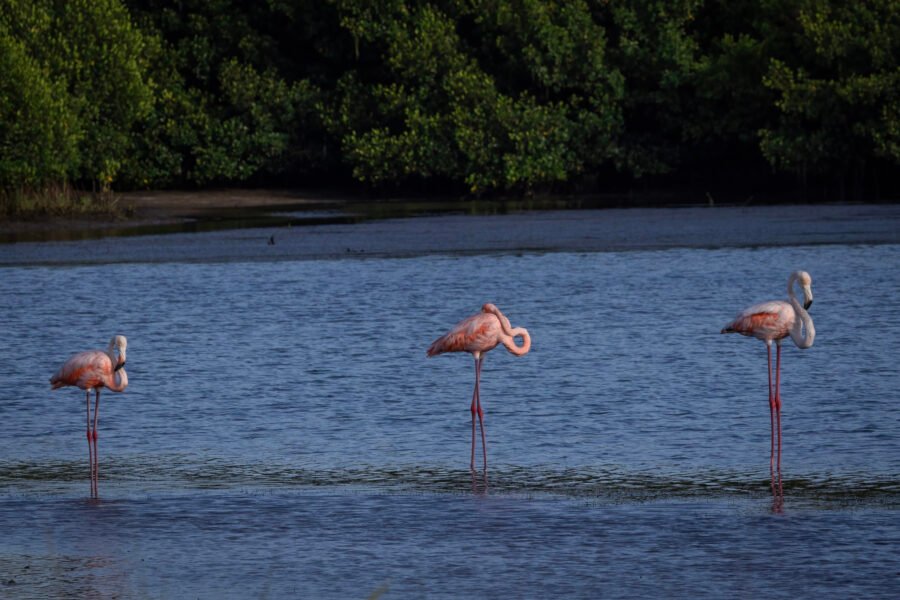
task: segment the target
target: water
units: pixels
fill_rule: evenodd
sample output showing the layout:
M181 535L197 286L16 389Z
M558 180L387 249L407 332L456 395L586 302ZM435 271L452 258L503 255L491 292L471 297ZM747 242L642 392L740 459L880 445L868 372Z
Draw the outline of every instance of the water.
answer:
M754 211L717 209L707 237L653 210L546 213L492 217L441 217L277 230L278 245L265 248L269 230L0 246L1 382L6 393L0 411L6 434L0 438L0 589L11 598L82 596L141 598L352 597L760 597L896 597L900 591L900 421L896 351L900 333L898 211L890 207L837 207L808 224L798 246L770 222L795 223L796 207ZM717 332L738 310L756 301L785 297L786 276L800 267L814 278L816 343L804 352L786 342L783 362L784 512L773 514L768 471L769 432L764 344ZM490 466L487 478L468 472L473 364L469 355L423 356L430 341L490 300L533 337L533 351L519 359L498 348L486 356L482 381ZM49 392L47 379L71 352L105 344L114 332L128 335L128 390L101 395L99 501L89 501L83 396L75 388ZM606 247L581 233L620 232Z

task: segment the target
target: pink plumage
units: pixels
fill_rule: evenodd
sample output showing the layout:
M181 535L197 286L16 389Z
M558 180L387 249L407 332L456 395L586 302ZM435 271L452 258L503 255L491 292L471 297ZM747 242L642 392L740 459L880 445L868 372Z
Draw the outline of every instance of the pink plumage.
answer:
M125 337L119 335L113 337L106 351L92 350L78 353L69 358L50 379L52 390L67 386L75 386L85 391L87 419L87 435L91 476L91 498L98 498L98 473L99 469L98 450L98 424L100 389L104 387L112 391L123 392L128 384L128 377L125 370L127 341ZM90 392L95 391L95 403L92 423L90 405Z
M84 390L88 390L103 387L113 389L117 387L114 367L111 359L106 353L100 350L91 350L78 353L69 358L50 380L53 389L68 386L74 386Z
M807 311L813 300L810 275L804 271L795 271L788 279L788 301L769 301L753 305L744 310L722 329L721 333L737 333L764 341L767 347L771 441L770 470L772 477L772 489L775 494L775 461L777 455L778 488L780 492L781 485L781 434L780 411L781 407L780 384L781 341L789 336L799 348L804 349L812 346L815 336L815 330L812 319ZM771 348L773 341L777 347L777 353L774 383L773 387ZM799 284L804 294L804 305L800 304L795 295L793 288L795 283ZM776 422L777 424L777 454L776 451Z
M426 352L428 357L451 352L470 352L475 360L476 379L471 407L472 419L472 439L470 468L474 469L475 443L475 418L477 414L480 423L484 460L484 468L487 469L486 443L483 421L484 413L480 403L480 379L481 367L485 353L502 344L513 354L521 356L527 353L531 346L531 337L525 328L512 328L509 321L495 305L489 303L482 306L482 312L467 318L457 324L448 332L433 342ZM515 337L520 337L524 340L521 346L516 346Z
M796 320L796 314L793 308L787 301L771 301L754 305L744 310L730 323L723 328L722 333L737 333L763 340L781 340L788 336Z
M500 335L502 331L499 319L496 315L488 313L480 313L467 318L456 325L447 333L433 342L426 352L429 357L449 352L468 352L473 354L486 352L497 346L500 342Z

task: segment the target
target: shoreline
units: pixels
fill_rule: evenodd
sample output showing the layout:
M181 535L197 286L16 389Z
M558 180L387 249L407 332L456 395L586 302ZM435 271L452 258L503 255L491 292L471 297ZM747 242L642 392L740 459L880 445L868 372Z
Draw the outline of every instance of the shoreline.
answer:
M65 231L62 237L49 237L45 231L36 239L15 238L9 243L0 243L0 266L21 265L104 264L128 262L208 262L382 258L509 253L596 252L663 250L682 248L791 247L840 244L845 245L900 244L900 205L693 206L594 210L586 207L534 207L527 204L468 206L406 203L401 205L296 204L291 201L273 210L266 202L263 209L235 208L240 215L230 219L222 217L174 224Z
M243 211L254 211L261 214L287 207L330 205L337 207L347 202L336 197L281 190L234 189L236 190L161 191L128 192L116 195L116 202L123 214L117 217L89 215L85 216L43 216L26 219L10 219L0 220L0 244L18 241L49 241L56 239L67 239L63 232L94 232L100 234L93 237L105 237L104 232L108 235L118 235L117 231L125 229L133 233L142 228L183 225L205 219L214 219Z
M346 193L284 189L215 189L192 191L143 191L118 194L116 199L123 216L45 216L28 219L0 219L0 245L21 242L42 242L157 234L290 225L292 221L287 215L294 215L293 224L307 224L303 218L303 212L317 212L316 223L332 223L423 215L452 214L484 215L579 209L658 209L712 207L833 206L889 205L893 202L794 203L772 202L749 197L741 201L718 201L708 194L704 197L660 192L641 194L622 193L488 198L424 197L392 197L374 198ZM331 220L321 218L324 211L330 214Z

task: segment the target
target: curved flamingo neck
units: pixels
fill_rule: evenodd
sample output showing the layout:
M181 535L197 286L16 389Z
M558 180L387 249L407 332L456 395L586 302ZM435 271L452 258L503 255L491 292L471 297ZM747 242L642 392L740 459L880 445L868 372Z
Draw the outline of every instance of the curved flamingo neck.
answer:
M104 353L108 356L114 372L117 365L118 359L117 353L115 347L110 342L110 345Z
M511 335L511 326L508 318L493 304L487 303L482 306L482 312L495 315L498 319L501 325L501 328L506 335Z
M793 290L794 284L798 279L796 273L791 275L788 282L788 294L790 303L794 309L795 315L794 323L790 331L790 337L798 348L805 349L812 346L815 338L815 328L811 317L808 312L797 299Z
M503 334L500 337L500 342L512 353L518 356L524 355L530 350L531 344L531 339L528 331L524 328L512 328L509 320L494 304L488 303L482 306L482 312L495 315L499 320ZM523 345L517 346L515 342L515 337L523 337Z
M511 329L509 335L503 335L500 341L513 355L521 356L529 352L531 345L531 340L530 335L525 328L518 327ZM516 337L523 337L523 343L521 346L517 346L515 342Z
M793 272L789 277L787 285L787 290L789 299L792 304L796 301L796 297L794 291L794 285L799 280L797 272Z
M118 371L114 371L105 378L104 385L107 388L112 391L123 392L128 385L128 377L124 368L120 368Z

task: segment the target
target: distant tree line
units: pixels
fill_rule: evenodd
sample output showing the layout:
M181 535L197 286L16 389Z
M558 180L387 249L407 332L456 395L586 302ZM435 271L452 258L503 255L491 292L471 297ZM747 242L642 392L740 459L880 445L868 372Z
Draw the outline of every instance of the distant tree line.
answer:
M665 181L701 189L778 182L833 199L871 197L897 190L900 155L900 2L893 0L295 0L0 0L0 188L21 188L68 182L97 189L229 185L282 185L324 181L359 182L377 189L419 188L474 193L562 190L603 191L611 186Z

